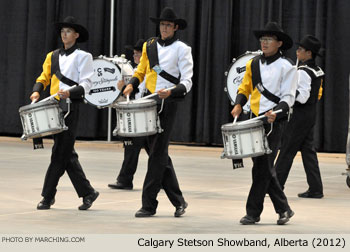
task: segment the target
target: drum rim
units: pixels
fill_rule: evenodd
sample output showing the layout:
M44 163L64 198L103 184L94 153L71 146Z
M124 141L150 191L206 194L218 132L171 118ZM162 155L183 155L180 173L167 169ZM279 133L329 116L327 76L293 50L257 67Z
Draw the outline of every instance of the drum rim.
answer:
M157 103L155 100L151 99L145 99L141 100L144 102L140 103L136 103L138 102L132 103L132 101L136 101L138 100L133 100L129 102L125 101L119 102L115 104L114 108L117 109L128 109L143 108L152 107L157 105ZM139 106L142 105L144 106ZM122 103L124 104L121 104Z
M263 121L259 120L254 120L250 122L242 121L240 121L235 124L231 123L227 123L221 126L221 130L224 131L232 130L245 129L250 129L254 127L259 127L263 125Z
M144 132L136 133L122 133L118 132L117 135L124 137L139 137L152 135L157 134L157 128L156 130Z
M253 157L261 156L267 153L263 152L257 152L255 153L248 154L238 155L226 155L224 152L224 157L230 159L240 159L244 158Z
M40 101L36 103L25 105L19 108L19 111L20 113L25 111L37 108L44 107L44 106L46 107L52 105L56 107L59 107L59 103L56 99L52 100L51 99L46 101L40 102Z
M235 102L230 95L229 91L228 90L228 76L230 71L232 67L239 59L244 57L245 56L249 54L255 54L255 56L262 55L262 51L260 50L256 50L258 51L247 51L244 53L240 55L236 58L233 59L231 63L228 67L226 71L225 72L225 85L224 90L227 94L228 97L232 104Z
M98 60L106 61L109 62L118 67L118 69L120 72L121 74L121 68L117 63L112 60L109 60L109 58L105 56L102 56L106 58L95 57L94 56L93 61ZM135 69L131 66L133 65L129 62L131 61L126 61L128 62L123 63L130 66L132 70ZM122 57L117 57L120 58ZM112 57L111 59L113 59Z
M30 133L23 133L26 137L27 138L31 139L33 138L37 138L41 137L48 136L60 133L65 130L64 126L63 128L55 127L57 128L52 128L49 130L41 131ZM46 133L50 133L51 134L46 134Z

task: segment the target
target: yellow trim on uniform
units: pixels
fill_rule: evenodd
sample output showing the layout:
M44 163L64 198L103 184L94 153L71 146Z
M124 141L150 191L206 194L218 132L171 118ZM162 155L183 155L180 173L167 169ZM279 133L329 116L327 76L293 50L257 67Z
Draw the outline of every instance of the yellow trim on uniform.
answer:
M318 100L320 100L322 96L323 92L323 85L322 87L323 83L323 79L321 79L321 84L319 90L318 96Z
M243 78L242 82L238 88L238 94L242 94L246 96L247 100L249 99L249 96L251 96L250 103L250 107L254 115L258 116L259 114L259 108L261 95L259 91L255 87L253 91L252 75L251 64L253 59L252 59L247 62L246 67L246 71Z
M150 68L150 65L146 50L147 42L145 42L143 46L142 53L142 55L140 59L140 63L139 63L135 72L134 73L133 77L139 78L138 79L140 83L142 83L144 79L145 78L146 78L145 87L152 93L154 93L156 88L157 78L157 74L154 70Z
M47 86L51 84L50 89L50 95L56 94L58 92L59 88L59 82L60 82L56 76L56 75L51 76L51 63L52 53L54 52L51 52L47 54L45 61L43 64L43 71L40 76L36 79L36 82L39 82L43 84L44 88L44 91L47 87ZM54 97L58 100L60 99L59 96Z

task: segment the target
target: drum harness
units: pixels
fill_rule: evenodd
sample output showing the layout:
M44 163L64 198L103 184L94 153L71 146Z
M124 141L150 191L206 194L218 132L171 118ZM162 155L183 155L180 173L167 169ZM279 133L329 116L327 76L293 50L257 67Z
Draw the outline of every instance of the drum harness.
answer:
M261 78L260 71L259 61L261 57L261 55L254 57L251 64L252 73L252 77L253 89L256 87L259 92L269 100L277 104L280 102L280 98L275 95L268 90L263 86ZM270 123L271 127L270 131L267 134L267 136L269 136L273 130L273 123ZM291 108L288 113L288 122L290 117L291 112Z
M151 68L159 75L170 82L176 85L180 83L180 81L181 73L177 78L172 75L168 73L159 66L159 62L157 46L158 37L153 37L148 40L146 46L146 50L150 65L150 69ZM157 125L159 129L159 133L163 132L163 130L160 125L160 120L157 120ZM164 104L164 99L162 99L160 111L159 110L158 115L162 112Z
M59 80L64 83L72 87L67 90L79 85L78 83L68 78L61 73L59 65L59 53L60 49L55 49L57 50L53 51L51 61L51 73L54 73ZM64 116L64 120L70 113L72 100L69 98L66 99L67 108L67 112ZM62 101L61 105L64 106L64 104Z

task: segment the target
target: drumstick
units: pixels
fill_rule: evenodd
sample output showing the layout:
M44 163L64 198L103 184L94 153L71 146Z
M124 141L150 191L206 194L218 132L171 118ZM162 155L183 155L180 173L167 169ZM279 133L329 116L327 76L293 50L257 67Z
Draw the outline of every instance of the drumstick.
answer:
M138 99L136 100L141 100L145 99L150 98L157 95L156 91L155 93L148 95ZM171 90L177 87L175 86L168 88L163 91L166 91Z
M262 115L245 121L243 122L247 122L259 119L266 117L266 115ZM282 109L278 109L280 110L272 111L272 113L276 114L282 112Z
M237 120L238 116L235 116L234 119L233 124L235 124Z
M37 100L38 99L33 99L35 100L32 100L31 104L34 104Z
M122 80L124 80L124 66L125 54L121 54L122 62L121 66L121 70Z
M129 95L127 95L126 99L127 97L127 102L129 103L130 102Z
M38 102L38 103L46 101L51 99L55 97L55 95L56 97L58 93L54 94ZM74 88L75 87L77 86L75 85L73 86L72 86L69 88L64 90L67 91L68 91Z

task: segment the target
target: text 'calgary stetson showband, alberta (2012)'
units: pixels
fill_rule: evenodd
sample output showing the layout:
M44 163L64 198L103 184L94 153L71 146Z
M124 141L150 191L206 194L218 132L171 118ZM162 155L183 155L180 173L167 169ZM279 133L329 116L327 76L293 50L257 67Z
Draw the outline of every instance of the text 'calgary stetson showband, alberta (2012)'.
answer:
M274 238L250 239L244 238L234 239L230 239L222 237L215 239L195 239L197 238L190 239L186 238L168 239L139 238L136 243L140 247L149 247L156 248L165 247L169 248L178 247L264 247L268 248L273 247L308 247L312 248L321 247L334 247L345 248L345 239L340 237L338 238L325 238L317 237L305 239L300 239Z

